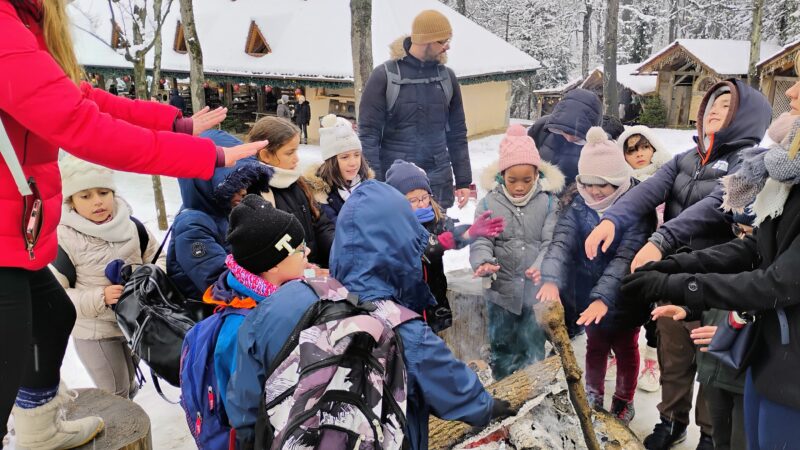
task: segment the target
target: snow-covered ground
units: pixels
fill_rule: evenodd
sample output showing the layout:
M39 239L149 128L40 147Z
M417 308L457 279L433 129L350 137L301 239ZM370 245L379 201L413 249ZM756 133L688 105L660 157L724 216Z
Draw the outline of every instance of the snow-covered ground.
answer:
M147 375L149 380L135 399L150 416L152 425L153 447L160 450L176 449L187 450L195 448L182 409L177 405L171 405L159 397ZM156 232L156 214L152 198L151 177L142 175L119 173L116 178L119 193L132 205L134 214ZM656 405L660 400L660 391L652 394L637 391L635 402L636 416L630 427L642 438L650 432L658 419ZM469 145L473 171L473 178L477 185L484 169L496 159L501 135L496 135L472 141ZM70 343L62 369L62 376L72 388L93 387L92 383ZM693 132L689 130L666 130L658 130L659 135L671 152L676 153L691 147ZM180 193L175 179L163 177L162 181L170 221L180 206ZM446 252L445 265L447 271L468 267L468 249ZM300 151L301 162L303 166L320 161L319 148L315 146L303 145ZM474 214L474 200L463 209L452 208L447 212L451 217L470 223ZM696 446L699 435L697 427L691 427L688 439L674 449L690 449ZM576 341L575 351L581 362L585 353L585 336ZM162 383L167 397L177 401L180 390ZM607 383L607 404L614 389L613 381ZM485 190L479 185L479 199L485 195ZM639 342L644 346L643 332ZM150 372L144 367L145 374Z

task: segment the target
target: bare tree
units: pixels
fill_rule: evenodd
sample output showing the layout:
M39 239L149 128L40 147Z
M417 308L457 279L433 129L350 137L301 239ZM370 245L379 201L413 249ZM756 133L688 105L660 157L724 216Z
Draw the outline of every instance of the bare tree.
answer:
M582 46L581 65L581 76L585 78L588 74L589 68L589 51L591 44L591 19L593 8L592 0L585 0L585 6L586 10L583 17L582 28L582 38L583 42Z
M617 61L617 40L618 28L619 0L608 0L607 5L604 57L603 91L605 111L605 114L615 117L619 116L618 106L617 73L616 75Z
M468 15L467 14L467 11L466 0L457 0L456 3L456 9L458 13L464 16Z
M748 80L751 87L758 89L760 82L760 77L757 70L757 64L760 58L760 49L762 30L762 21L764 4L764 0L753 0L752 24L750 38L750 53L748 69Z
M162 51L162 43L163 41L161 33L157 33L155 37L154 48L154 59L152 75L152 81L150 89L151 95L157 95L160 87ZM153 0L153 10L155 16L161 11L163 0Z
M351 12L351 42L353 66L356 115L358 114L362 93L367 80L373 70L372 49L371 22L372 6L371 0L351 0L350 4Z
M190 88L193 112L196 112L206 106L204 86L205 79L204 74L202 49L196 29L193 11L192 0L179 0L182 25L183 26L187 49L190 56Z

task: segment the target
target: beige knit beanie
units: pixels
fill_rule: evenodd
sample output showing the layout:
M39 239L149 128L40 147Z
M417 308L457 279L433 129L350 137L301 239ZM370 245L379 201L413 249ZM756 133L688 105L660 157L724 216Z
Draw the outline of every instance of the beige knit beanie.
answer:
M452 37L452 29L448 19L441 12L434 10L425 10L418 14L413 21L412 28L411 42L414 44L427 44L448 39Z
M93 188L106 188L116 192L114 177L114 172L110 169L85 161L71 155L67 154L59 161L59 167L61 172L62 184L62 193L65 201L74 194L81 191Z

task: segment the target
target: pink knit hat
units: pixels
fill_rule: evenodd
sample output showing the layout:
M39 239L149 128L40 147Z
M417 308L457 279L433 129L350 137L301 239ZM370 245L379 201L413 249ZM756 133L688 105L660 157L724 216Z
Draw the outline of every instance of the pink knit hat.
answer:
M625 160L622 149L613 141L609 140L604 130L600 127L591 127L586 135L587 142L582 149L578 163L578 175L575 180L584 184L600 184L609 183L616 186L621 186L631 178L631 168Z
M533 139L527 135L526 128L518 124L510 125L503 139L500 144L499 171L501 172L513 166L522 164L531 165L538 167L541 163L541 158L535 144Z

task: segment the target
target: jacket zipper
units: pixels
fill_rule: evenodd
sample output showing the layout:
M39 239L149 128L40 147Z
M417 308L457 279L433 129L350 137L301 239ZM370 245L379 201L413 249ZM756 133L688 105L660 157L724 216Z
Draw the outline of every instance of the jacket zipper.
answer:
M686 209L688 207L687 205L690 200L692 194L694 189L699 175L701 171L702 167L701 163L698 161L696 164L696 168L694 174L692 178L692 182L690 186L686 197L683 203L683 209Z

